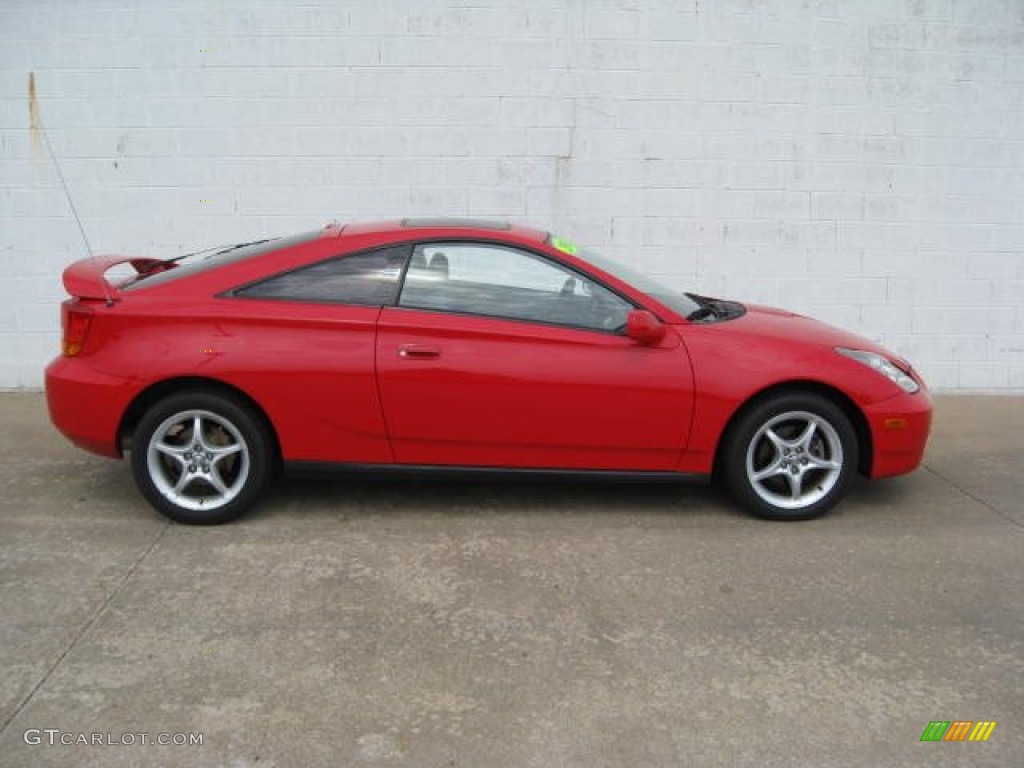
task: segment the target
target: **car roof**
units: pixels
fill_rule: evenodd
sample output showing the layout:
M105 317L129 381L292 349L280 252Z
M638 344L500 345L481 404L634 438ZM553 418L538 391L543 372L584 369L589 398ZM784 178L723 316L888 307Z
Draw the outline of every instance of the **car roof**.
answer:
M372 222L363 222L343 225L335 223L324 228L322 237L374 236L395 236L412 239L429 238L462 238L471 239L483 237L531 242L544 242L549 234L544 231L512 224L507 221L488 219L424 217Z

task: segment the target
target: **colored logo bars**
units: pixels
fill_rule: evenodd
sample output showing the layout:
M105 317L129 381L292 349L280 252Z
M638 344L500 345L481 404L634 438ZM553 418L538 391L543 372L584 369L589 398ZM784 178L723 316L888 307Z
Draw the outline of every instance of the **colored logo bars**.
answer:
M997 721L931 721L923 732L920 741L959 741L987 741L996 726Z

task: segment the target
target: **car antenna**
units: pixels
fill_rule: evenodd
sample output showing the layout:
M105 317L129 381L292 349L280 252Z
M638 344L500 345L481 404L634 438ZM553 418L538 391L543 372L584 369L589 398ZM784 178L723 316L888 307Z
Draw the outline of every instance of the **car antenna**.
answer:
M29 96L32 125L39 130L64 192L72 214L80 232L90 258L96 259L82 222L75 205L64 176L42 121L41 114L36 96L35 79L34 71L29 76ZM109 286L101 274L100 279L103 289L105 301L108 307L113 306L114 303L109 291Z

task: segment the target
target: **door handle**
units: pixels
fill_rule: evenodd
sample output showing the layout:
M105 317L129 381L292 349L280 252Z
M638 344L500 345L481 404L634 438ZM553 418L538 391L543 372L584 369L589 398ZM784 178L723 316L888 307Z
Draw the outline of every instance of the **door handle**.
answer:
M421 359L436 358L440 356L440 349L436 347L414 344L405 344L398 347L398 355L403 358L410 358Z

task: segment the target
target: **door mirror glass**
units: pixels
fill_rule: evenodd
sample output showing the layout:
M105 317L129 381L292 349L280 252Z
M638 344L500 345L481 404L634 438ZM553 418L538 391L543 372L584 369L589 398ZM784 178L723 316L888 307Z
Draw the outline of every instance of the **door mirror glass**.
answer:
M641 344L652 345L660 341L665 336L666 327L654 314L647 310L637 309L630 312L627 317L626 330L626 335Z

